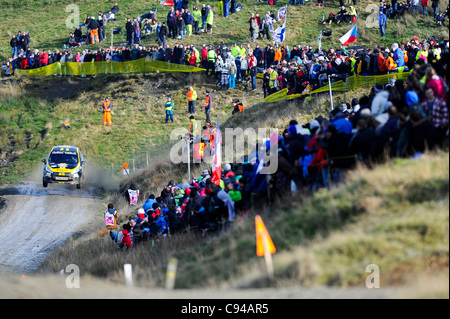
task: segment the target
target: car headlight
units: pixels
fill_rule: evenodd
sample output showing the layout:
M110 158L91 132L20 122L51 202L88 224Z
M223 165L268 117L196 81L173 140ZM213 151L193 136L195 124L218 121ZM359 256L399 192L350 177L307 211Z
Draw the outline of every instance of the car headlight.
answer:
M52 171L46 166L44 166L44 173L45 177L51 177Z
M78 168L73 170L72 174L73 178L79 178L81 174L82 169L81 166L79 167Z

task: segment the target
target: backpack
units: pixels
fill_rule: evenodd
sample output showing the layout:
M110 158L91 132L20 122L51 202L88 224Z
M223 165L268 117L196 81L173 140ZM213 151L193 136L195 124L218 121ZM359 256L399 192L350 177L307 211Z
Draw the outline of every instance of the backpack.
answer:
M111 238L114 242L118 248L122 248L123 247L122 240L123 236L123 232L121 231L117 232L119 233L115 233L111 231L110 232L110 236Z
M225 204L216 194L210 197L209 212L211 213L213 217L216 221L220 221L222 216L226 216L228 212L227 207L226 209Z
M137 205L138 198L139 194L139 191L137 190L133 190L129 189L128 191L129 197L130 205Z
M115 228L116 226L116 220L114 215L108 211L106 211L104 215L105 217L105 221L106 227Z
M164 217L161 216L158 220L155 221L155 223L159 228L161 233L167 233L169 228L169 225Z

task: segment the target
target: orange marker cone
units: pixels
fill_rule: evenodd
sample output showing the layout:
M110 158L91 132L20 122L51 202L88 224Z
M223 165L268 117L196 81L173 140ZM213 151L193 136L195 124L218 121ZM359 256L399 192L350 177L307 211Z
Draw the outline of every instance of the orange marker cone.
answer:
M256 246L257 256L262 257L260 256L265 256L265 253L270 254L268 253L272 254L276 252L276 249L270 236L261 218L258 214L255 218L256 238Z

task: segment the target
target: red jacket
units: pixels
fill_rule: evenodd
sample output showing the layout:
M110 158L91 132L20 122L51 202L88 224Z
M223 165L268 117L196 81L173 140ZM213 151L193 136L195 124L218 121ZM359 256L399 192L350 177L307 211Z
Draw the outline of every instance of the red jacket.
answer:
M130 232L128 230L124 229L122 231L123 234L122 241L121 243L125 245L130 249L132 249L132 245L130 236Z
M421 0L421 6L428 6L428 0Z
M190 57L189 63L191 66L195 66L196 65L196 61L197 59L194 53L193 51Z
M42 64L48 64L48 55L45 51L42 55L40 55L39 59Z
M29 59L25 58L21 60L21 69L26 69L28 65L28 60Z
M206 61L207 59L208 49L207 51L206 47L203 47L201 54L201 59L202 61Z

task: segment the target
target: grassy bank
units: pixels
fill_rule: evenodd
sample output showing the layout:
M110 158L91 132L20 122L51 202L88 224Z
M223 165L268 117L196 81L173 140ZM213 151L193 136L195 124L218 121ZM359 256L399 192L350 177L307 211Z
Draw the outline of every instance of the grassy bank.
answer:
M123 263L132 263L136 285L143 287L164 287L166 266L172 256L178 259L176 288L211 287L262 287L268 285L263 260L255 256L254 214L261 214L278 251L274 255L275 279L271 286L300 286L310 287L320 285L347 287L352 286L365 287L366 267L374 263L380 268L380 285L384 287L410 284L415 277L426 275L448 275L448 229L449 225L448 204L448 153L426 156L417 160L399 160L377 167L370 171L362 167L350 173L347 183L328 191L321 191L309 197L285 195L270 211L254 211L240 220L236 220L233 230L220 237L201 238L191 233L164 239L153 247L147 246L138 248L131 252L117 250L106 232L99 228L98 232L82 238L61 248L42 265L41 272L54 272L71 263L77 264L84 273L119 282L123 280ZM162 178L179 173L176 167L167 165L158 171Z
M30 47L34 48L55 50L61 48L75 28L68 28L65 20L73 21L72 16L75 12L70 10L66 11L66 7L75 2L69 0L57 1L53 0L39 1L28 0L22 1L20 6L9 0L1 0L0 5L3 9L0 13L0 60L5 60L11 55L9 43L12 34L17 34L18 30L30 32L31 38ZM447 28L436 29L432 17L414 16L407 14L401 19L388 22L385 39L380 37L377 25L373 28L370 23L374 18L377 22L378 14L376 7L380 2L364 0L358 2L356 7L359 13L357 45L371 46L375 44L381 44L389 46L394 42L400 42L405 43L414 37L421 39L426 39L430 36L434 36L438 42L448 38ZM325 26L321 23L323 17L327 18L330 11L338 12L339 5L337 1L327 2L325 8L319 8L316 1L309 1L303 6L289 6L287 11L286 42L291 48L295 44L300 43L304 45L311 44L317 47L317 38L321 30L333 30L332 36L322 38L322 44L325 48L339 46L338 39L351 28L348 24ZM214 26L214 33L210 35L193 36L184 39L183 43L191 43L199 47L203 44L217 44L222 40L229 44L233 42L248 44L250 40L248 20L252 13L259 13L262 17L269 9L277 13L278 8L287 4L289 0L279 0L276 6L267 6L264 1L247 0L239 2L243 7L241 11L226 18L217 14L217 1L210 2L215 13ZM111 27L125 27L126 18L141 16L151 8L157 7L157 21L165 21L169 7L164 7L157 1L139 1L124 0L119 2L120 10L116 17L118 21L107 24L106 39L102 47L109 47L111 40ZM106 11L110 9L113 3L100 3L93 0L88 0L76 3L78 7L81 25L85 15L96 15L99 11ZM121 35L114 35L114 46L126 42L126 35L124 31ZM156 36L153 34L143 40L143 45L148 46L154 45ZM443 12L448 4L448 0L440 1L440 12ZM92 50L98 49L98 45L92 45L85 47ZM168 44L172 45L180 40L169 39ZM264 47L267 41L260 41ZM191 1L190 10L195 2Z
M218 91L213 79L205 79L203 74L173 74L155 73L153 74L112 75L93 78L49 78L45 80L28 78L3 80L0 86L0 156L2 160L0 167L0 184L13 183L24 178L28 171L34 169L41 159L45 157L51 147L57 144L68 144L78 146L89 160L111 171L112 165L116 175L120 175L120 171L124 162L132 164L134 159L136 170L147 167L147 154L149 164L159 162L161 156L167 155L171 145L177 141L170 141L171 131L178 128L189 129L189 119L186 92L191 84L198 92L197 111L197 119L204 123L205 119L203 107L206 90L210 90L215 96L215 106L211 114L212 118L218 117L225 119L231 116L232 100L238 98L248 105L262 101L262 94L251 94L245 84L238 84L237 89L226 91ZM107 95L111 99L113 109L113 127L103 127L102 120L101 105ZM174 123L165 124L164 105L170 93L175 105ZM68 121L71 125L70 130L63 127Z

